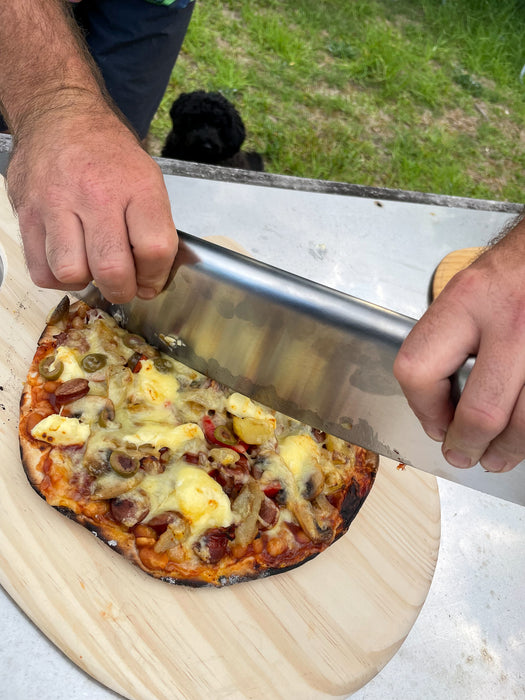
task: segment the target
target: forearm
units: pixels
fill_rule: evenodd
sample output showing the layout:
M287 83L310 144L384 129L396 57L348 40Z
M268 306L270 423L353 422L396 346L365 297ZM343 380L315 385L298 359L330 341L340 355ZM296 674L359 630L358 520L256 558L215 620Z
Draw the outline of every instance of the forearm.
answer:
M67 109L78 102L99 103L103 109L106 105L103 87L96 68L71 17L68 3L63 0L15 0L0 0L0 107L15 138L19 138L32 123L57 109Z

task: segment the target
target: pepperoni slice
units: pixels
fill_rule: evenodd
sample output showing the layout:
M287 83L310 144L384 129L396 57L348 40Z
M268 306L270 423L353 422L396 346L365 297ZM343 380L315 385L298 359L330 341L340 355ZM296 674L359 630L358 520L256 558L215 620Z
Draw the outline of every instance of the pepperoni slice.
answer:
M57 404L61 405L69 403L81 398L89 392L89 381L83 378L75 378L62 383L57 388L55 392L56 402Z

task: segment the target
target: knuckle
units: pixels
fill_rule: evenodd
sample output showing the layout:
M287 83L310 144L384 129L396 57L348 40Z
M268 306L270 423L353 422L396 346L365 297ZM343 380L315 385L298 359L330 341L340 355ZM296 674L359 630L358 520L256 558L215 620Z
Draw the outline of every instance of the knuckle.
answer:
M475 266L470 266L456 273L449 283L444 291L448 294L452 292L457 299L463 300L477 297L481 288L486 284L486 277L485 273L482 269Z
M61 211L64 207L64 202L66 198L63 187L52 182L41 184L40 195L40 201L45 204L48 220L55 221L60 219Z
M171 262L175 254L175 249L174 242L166 238L158 240L152 240L150 244L139 251L135 252L135 257L140 259L140 263L144 263L147 265L154 265L156 269L164 266Z
M113 196L111 189L102 182L89 178L83 183L82 188L83 198L89 210L96 211L103 207L107 208L111 203Z
M482 434L486 436L494 437L500 434L504 430L508 423L509 417L505 411L499 406L494 406L487 403L474 406L471 405L461 406L461 401L457 409L456 414L462 426L469 432L474 432Z
M66 285L78 285L84 281L86 285L89 281L89 275L84 274L83 270L74 264L68 264L65 260L52 266L52 270L57 280Z
M17 213L18 220L21 234L23 237L27 231L30 231L41 224L41 218L37 209L35 206L29 204L19 205L15 202L13 202L13 206Z
M525 335L525 306L523 303L523 299L515 299L512 294L508 300L508 305L507 307L509 315L509 322L512 334L521 338Z
M394 376L401 385L408 390L417 390L424 383L421 369L419 365L412 355L402 346L395 359L393 368Z
M137 172L138 178L141 182L141 186L154 190L156 189L157 181L163 181L163 176L162 171L159 165L142 150L137 152L138 159L137 162Z
M66 264L52 264L51 266L53 273L57 280L65 284L69 282L73 283L77 281L76 277L77 277L75 269L73 267Z
M101 265L94 273L94 278L107 286L115 287L115 289L119 289L125 286L130 277L130 271L128 270L122 265L115 262L114 264L109 264Z
M89 274L80 260L76 259L72 252L65 246L49 244L46 253L49 266L56 279L63 284L78 284L84 281L87 285Z
M116 275L124 276L132 264L129 244L127 239L119 230L117 225L109 225L105 227L97 225L92 233L89 256L90 264L94 273L106 276Z

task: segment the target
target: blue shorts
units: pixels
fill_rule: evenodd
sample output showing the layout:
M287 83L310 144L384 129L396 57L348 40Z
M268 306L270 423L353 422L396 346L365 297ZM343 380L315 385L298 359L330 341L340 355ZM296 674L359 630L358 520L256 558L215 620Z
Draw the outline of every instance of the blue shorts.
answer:
M188 0L177 0L169 5L154 4L145 0L83 0L73 7L78 24L83 29L91 53L99 67L110 95L134 128L141 139L146 137L152 119L163 97L188 27L195 3Z
M140 139L144 139L148 132L150 124L164 94L188 27L195 4L193 0L175 0L170 4L158 4L154 1L142 0L83 0L72 5L74 15L85 36L91 53L99 67L110 95L137 133ZM7 129L0 115L0 132Z

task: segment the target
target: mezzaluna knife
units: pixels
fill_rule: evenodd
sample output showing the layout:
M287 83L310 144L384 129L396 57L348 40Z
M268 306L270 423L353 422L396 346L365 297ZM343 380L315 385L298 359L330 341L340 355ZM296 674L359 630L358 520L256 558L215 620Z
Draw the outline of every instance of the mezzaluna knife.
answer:
M125 305L110 304L92 284L76 295L88 303L106 310L126 329L144 336L149 342L181 362L231 388L296 419L402 463L498 497L525 505L525 465L521 464L510 472L502 474L487 473L480 465L464 470L450 466L442 456L439 444L427 437L410 408L393 374L393 362L404 339L414 324L415 320L331 289L179 231L179 251L167 285L162 293L152 301L136 299ZM460 388L470 370L466 364L452 380Z

